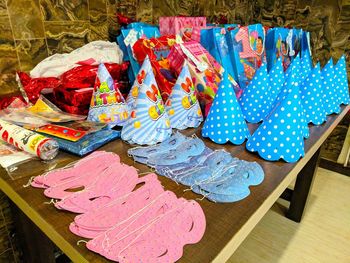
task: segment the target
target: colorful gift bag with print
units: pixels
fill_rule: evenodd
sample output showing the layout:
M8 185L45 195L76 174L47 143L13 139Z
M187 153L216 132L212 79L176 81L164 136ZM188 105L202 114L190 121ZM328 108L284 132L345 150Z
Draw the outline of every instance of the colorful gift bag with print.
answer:
M136 27L129 29L122 29L121 31L123 38L119 39L119 41L123 41L126 47L128 57L130 61L129 76L130 81L133 82L140 68L140 64L138 63L134 57L132 50L132 48L135 42L140 38L144 38L159 37L160 35L158 27L153 26L143 27L144 26Z
M234 78L238 81L239 85L243 91L253 77L256 71L262 64L266 60L265 55L265 31L264 27L260 24L251 25L242 27L238 27L232 30L226 35L227 39L233 67L235 74Z
M232 76L234 76L234 72L231 59L230 58L228 46L226 36L228 33L225 28L214 28L210 29L205 29L201 30L201 34L200 39L201 45L209 51L209 52L222 67Z
M198 43L194 41L190 41L182 44L175 44L170 51L168 58L171 68L179 73L185 59L189 62L188 64L194 85L198 93L198 97L204 114L206 116L215 95L221 79L221 75L224 71L221 65L209 54L207 50ZM236 94L240 94L240 88L233 78L229 76L232 85Z
M200 26L201 27L206 26L206 17L184 17L176 16L174 17L160 17L159 19L159 23L160 31L161 35L180 35L183 39L184 40L190 40L191 38L192 28Z

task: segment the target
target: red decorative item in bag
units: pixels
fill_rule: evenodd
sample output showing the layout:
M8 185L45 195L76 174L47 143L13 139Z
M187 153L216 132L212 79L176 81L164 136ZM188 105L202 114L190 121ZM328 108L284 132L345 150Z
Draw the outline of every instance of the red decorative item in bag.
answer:
M43 90L46 90L46 92L51 92L57 87L60 85L60 79L59 79L55 77L39 78L31 78L27 73L23 72L17 72L18 76L23 88L24 92L22 90L21 92L26 94L26 95L31 103L35 104Z
M118 23L121 26L126 26L131 23L136 21L122 14L118 13L116 15Z
M149 56L150 60L156 80L162 96L163 100L166 101L176 81L176 75L171 69L167 57L169 53L172 46L176 43L174 34L169 36L164 36L157 38L144 39L140 39L136 42L132 48L133 50L134 56L140 64L143 62L147 55Z

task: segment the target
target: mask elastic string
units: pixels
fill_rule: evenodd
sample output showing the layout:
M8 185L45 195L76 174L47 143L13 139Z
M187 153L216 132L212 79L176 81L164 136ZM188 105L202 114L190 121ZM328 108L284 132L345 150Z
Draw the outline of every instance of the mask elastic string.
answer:
M29 187L32 183L35 177L36 176L32 176L31 178L30 176L29 182L28 180L27 184L23 185L24 189L25 188Z
M55 199L52 199L48 202L44 202L44 204L49 205L54 204L55 205L57 203Z
M79 246L81 243L85 243L85 244L89 242L85 240L78 240L76 244Z

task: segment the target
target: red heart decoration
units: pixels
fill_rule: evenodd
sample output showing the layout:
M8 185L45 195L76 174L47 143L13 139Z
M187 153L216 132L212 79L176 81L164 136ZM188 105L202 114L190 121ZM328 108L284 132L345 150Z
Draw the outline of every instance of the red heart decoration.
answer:
M189 86L184 83L183 84L182 82L181 87L187 94L188 92L189 94L190 90Z
M147 91L146 94L149 99L155 103L157 100L156 96L153 92L149 91Z

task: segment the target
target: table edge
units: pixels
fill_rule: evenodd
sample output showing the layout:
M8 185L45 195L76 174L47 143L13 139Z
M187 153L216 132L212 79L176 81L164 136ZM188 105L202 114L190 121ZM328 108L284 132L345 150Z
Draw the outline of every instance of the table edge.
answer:
M334 129L346 115L350 109L350 105L347 105L338 116L334 121L330 127L324 132L317 142L317 143L312 146L307 153L296 165L272 193L268 197L264 202L253 214L242 227L231 239L215 258L211 261L214 263L219 263L226 262L233 254L240 245L253 229L272 206L278 199L283 192L297 176L300 171L316 152Z

